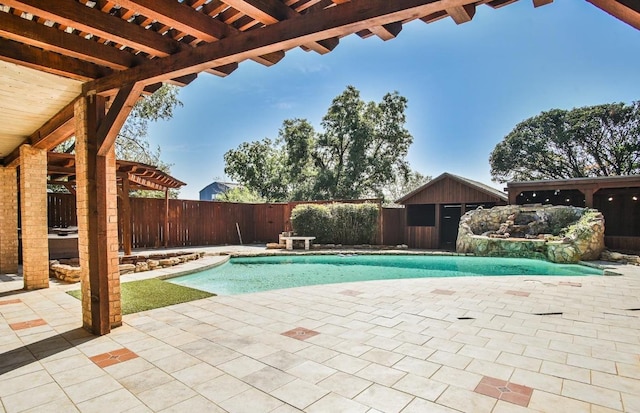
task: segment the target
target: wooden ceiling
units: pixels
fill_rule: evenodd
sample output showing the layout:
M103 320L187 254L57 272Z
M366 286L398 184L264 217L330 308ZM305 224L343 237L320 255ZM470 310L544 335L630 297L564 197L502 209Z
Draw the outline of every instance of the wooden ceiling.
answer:
M516 0L174 0L0 0L0 158L5 166L16 159L16 148L23 142L49 149L73 135L73 101L81 94L97 94L112 96L122 87L143 87L146 92L152 92L164 82L187 86L202 71L218 76L229 76L244 60L252 60L266 66L278 63L290 49L300 47L307 51L324 54L333 50L344 36L355 34L363 38L376 36L386 41L397 36L406 22L419 19L426 23L449 17L459 24L471 21L479 5L497 8L510 4ZM640 2L636 0L587 0L630 25L640 29ZM535 7L547 4L554 0L532 0Z

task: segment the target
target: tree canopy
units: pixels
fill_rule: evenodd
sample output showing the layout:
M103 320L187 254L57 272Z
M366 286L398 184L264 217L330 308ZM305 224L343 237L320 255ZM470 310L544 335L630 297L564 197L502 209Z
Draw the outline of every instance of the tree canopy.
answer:
M343 93L334 98L321 122L322 130L318 133L306 119L285 119L276 141L266 138L260 141L246 142L225 154L225 173L269 201L333 199L352 199L364 197L383 197L386 188L399 180L408 181L411 170L405 158L413 138L405 127L407 100L396 92L386 94L380 102L366 102L361 99L359 91L354 86L348 86Z
M539 114L520 123L496 146L490 156L491 173L493 179L500 182L545 179L562 179L583 177L640 174L640 100L627 105L620 103L606 104L565 110L555 109Z

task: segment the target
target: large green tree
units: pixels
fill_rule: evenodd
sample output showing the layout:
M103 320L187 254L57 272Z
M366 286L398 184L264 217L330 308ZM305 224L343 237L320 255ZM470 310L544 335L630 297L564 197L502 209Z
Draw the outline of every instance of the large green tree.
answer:
M361 99L359 91L351 85L345 91L334 99L321 123L323 131L317 132L306 119L290 119L284 121L277 140L265 139L257 142L245 143L225 154L225 172L269 201L325 199L348 199L366 197L384 197L385 188L399 180L408 180L410 171L406 156L413 138L405 127L407 100L396 92L386 94L380 102L366 102Z
M554 109L525 120L516 126L494 149L490 156L491 173L494 180L502 182L542 179L562 179L584 177L636 174L640 173L640 100L627 105L623 103L608 104L565 110Z

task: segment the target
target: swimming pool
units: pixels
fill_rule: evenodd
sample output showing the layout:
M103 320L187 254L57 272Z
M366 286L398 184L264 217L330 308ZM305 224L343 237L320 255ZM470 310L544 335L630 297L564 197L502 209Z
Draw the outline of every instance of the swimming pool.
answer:
M234 258L220 266L200 272L167 280L174 283L218 294L229 295L310 285L389 279L440 277L522 275L602 275L604 271L580 265L556 264L540 260L509 258L449 256L418 255L314 255L250 257Z

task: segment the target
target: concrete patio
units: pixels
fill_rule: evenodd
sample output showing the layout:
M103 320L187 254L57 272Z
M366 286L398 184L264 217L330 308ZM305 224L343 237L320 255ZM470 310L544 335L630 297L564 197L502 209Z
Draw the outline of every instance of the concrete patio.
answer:
M0 276L0 412L187 412L477 412L640 412L640 267L616 265L614 270L622 276L586 277L502 277L394 280L325 285L232 296L221 296L125 316L123 326L102 337L93 336L82 329L80 302L64 292L78 287L51 282L50 289L25 292L20 277ZM186 265L209 265L217 258L209 257ZM136 277L123 276L123 283ZM184 271L179 265L171 271Z

